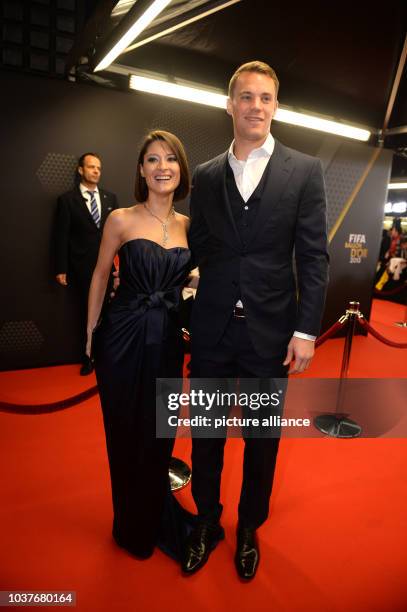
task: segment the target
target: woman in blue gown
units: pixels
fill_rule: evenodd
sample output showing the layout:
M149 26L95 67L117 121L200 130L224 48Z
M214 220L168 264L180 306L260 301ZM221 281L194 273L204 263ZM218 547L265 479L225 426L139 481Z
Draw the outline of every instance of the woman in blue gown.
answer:
M187 240L189 219L175 211L173 202L187 197L190 183L187 159L181 142L171 133L157 130L149 133L141 149L137 166L135 195L139 204L113 211L106 222L98 260L93 276L89 294L87 354L93 353L103 415L111 479L113 506L113 537L118 544L139 558L149 558L157 544L177 559L190 517L170 494L168 471L174 439L156 439L155 378L181 378L183 365L183 343L177 312L182 290L190 269L190 253ZM112 263L117 253L120 261L120 284L114 297L98 323Z

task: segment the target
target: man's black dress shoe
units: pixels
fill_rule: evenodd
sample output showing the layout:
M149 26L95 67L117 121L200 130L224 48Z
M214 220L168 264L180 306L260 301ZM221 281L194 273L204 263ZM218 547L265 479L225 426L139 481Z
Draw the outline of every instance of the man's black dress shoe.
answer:
M82 365L80 369L80 375L83 376L90 375L94 370L94 366L92 360L88 357L86 357L83 361Z
M192 574L199 570L208 560L210 553L220 541L224 539L224 530L218 523L214 524L204 522L200 522L193 530L188 537L185 544L182 562L181 566L182 570L185 574Z
M237 533L237 547L235 557L235 564L239 577L244 580L250 580L255 577L260 558L259 546L258 543L255 529L247 528L238 528Z

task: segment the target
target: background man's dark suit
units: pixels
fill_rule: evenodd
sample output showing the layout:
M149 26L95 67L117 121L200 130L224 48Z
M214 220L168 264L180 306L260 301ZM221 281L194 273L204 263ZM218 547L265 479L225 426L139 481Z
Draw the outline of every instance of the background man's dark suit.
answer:
M85 355L87 318L87 304L89 289L94 269L96 264L105 221L110 212L118 207L116 195L98 187L101 207L100 223L98 228L94 220L78 185L72 190L62 195L58 199L55 232L56 275L66 274L68 280L64 284L72 285L76 288L81 302L82 316L81 332L84 352L82 358L81 375L90 374L93 370L92 361Z
M96 225L87 207L85 199L82 195L80 189L77 187L58 198L56 226L56 273L68 273L68 279L77 284L79 288L87 293L97 260L104 224L109 213L118 207L115 194L109 192L99 188L101 207L101 219L99 229Z
M200 272L200 280L192 315L191 329L192 347L191 377L286 377L288 368L282 365L287 352L287 346L295 330L314 336L318 335L326 290L328 257L326 249L326 221L324 183L319 160L286 147L277 142L258 186L245 206L237 190L226 153L198 167L194 174L191 201L191 217L190 244ZM243 483L239 507L239 525L255 530L266 520L279 439L246 440ZM192 457L192 489L200 518L214 524L219 520L222 509L219 499L224 440L214 439L194 439ZM237 327L232 314L238 298L243 301L245 315L245 325ZM242 357L237 369L231 370L227 363L235 359L229 349L238 346ZM295 248L296 276L294 272L293 252Z

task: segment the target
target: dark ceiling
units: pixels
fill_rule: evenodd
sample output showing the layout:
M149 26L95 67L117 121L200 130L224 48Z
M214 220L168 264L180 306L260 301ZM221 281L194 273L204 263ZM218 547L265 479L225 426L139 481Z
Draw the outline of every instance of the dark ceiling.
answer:
M280 104L371 128L374 133L370 144L381 143L395 152L392 176L407 179L407 69L405 65L397 79L397 71L406 49L407 0L388 0L379 4L364 0L310 0L300 3L266 0L236 0L234 4L174 32L119 56L114 63L160 73L227 90L228 79L238 65L249 60L258 59L268 62L277 72L281 84L279 98ZM94 73L91 66L104 46L108 45L130 13L115 17L111 14L118 0L2 0L1 18L2 24L2 67L21 70L32 71L62 78L65 65L70 78L85 79L101 85L128 89L128 78L107 71ZM172 0L170 4L141 36L139 40L168 24L174 12L198 12L221 4L221 0ZM148 5L151 0L128 0L125 10L136 11ZM390 117L389 112L392 89L396 94ZM48 47L41 46L40 36L49 40Z
M407 2L386 1L385 16L383 6L363 2L303 2L295 6L288 2L273 3L261 0L244 0L230 7L135 51L121 56L120 61L133 65L150 65L162 69L163 66L176 72L182 71L186 77L199 82L202 78L225 88L231 72L237 65L252 59L261 59L274 67L281 81L280 100L283 104L293 105L381 128L397 65L404 40ZM403 109L399 99L394 110L391 125L407 124L407 104Z
M115 63L174 76L198 83L209 85L226 90L229 77L239 64L254 59L266 61L276 70L281 84L279 98L280 104L321 114L371 128L376 132L371 142L376 144L380 138L405 41L407 27L407 1L387 0L384 4L361 0L335 2L311 0L299 3L258 0L241 1L165 36L118 57ZM396 152L392 176L407 177L407 131L394 134L393 130L407 125L407 68L404 67L387 127L392 132L383 134L384 146ZM98 14L97 27L100 41L112 36L121 18L110 17L113 0L88 1L89 26ZM100 43L95 42L95 28L90 28L91 35L81 42L80 52L84 54L85 46L90 57ZM169 13L179 6L188 9L196 3L211 5L211 2L174 0L165 11ZM120 81L109 72L98 73L97 79L114 86L120 86Z

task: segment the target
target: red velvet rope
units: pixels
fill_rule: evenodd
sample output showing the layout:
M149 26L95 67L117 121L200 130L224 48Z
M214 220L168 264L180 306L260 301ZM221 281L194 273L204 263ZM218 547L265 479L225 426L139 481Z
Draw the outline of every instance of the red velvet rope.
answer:
M358 318L359 324L370 333L378 340L386 344L395 348L407 348L407 343L397 343L386 338L378 332L363 318Z
M8 412L27 415L41 414L60 411L78 404L92 397L98 393L98 387L94 386L74 396L56 402L44 404L24 405L9 403L0 401L0 412Z
M78 404L94 396L98 393L98 387L94 386L74 396L58 401L52 403L28 405L23 405L4 402L0 402L0 412L9 412L17 414L31 415L48 413L63 410ZM363 318L357 318L358 322L377 339L390 346L397 348L407 348L407 343L397 343L387 339L379 333ZM315 341L315 348L317 348L344 326L346 319L343 321L337 321L322 335Z
M317 348L329 338L335 334L338 330L342 328L346 320L342 321L344 322L338 321L335 323L315 341L315 348Z

